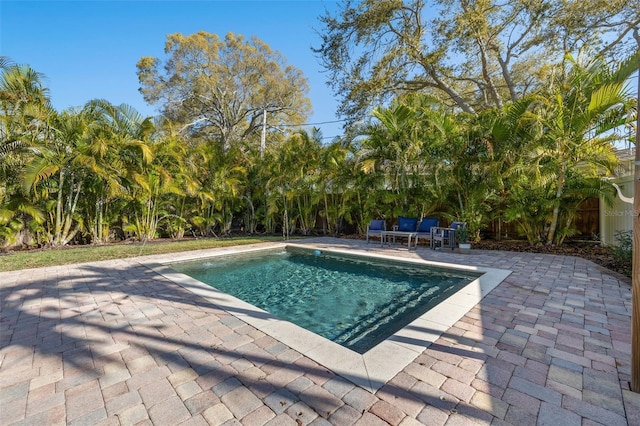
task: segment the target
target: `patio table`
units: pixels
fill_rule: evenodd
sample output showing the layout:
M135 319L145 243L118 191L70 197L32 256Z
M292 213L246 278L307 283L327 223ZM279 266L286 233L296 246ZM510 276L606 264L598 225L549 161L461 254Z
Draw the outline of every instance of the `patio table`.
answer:
M381 231L381 246L384 246L386 240L387 244L389 244L389 237L392 237L392 244L395 244L396 240L396 237L404 237L408 239L408 248L410 251L412 244L412 238L414 241L414 248L418 247L417 246L417 232L397 231L394 230L390 231Z

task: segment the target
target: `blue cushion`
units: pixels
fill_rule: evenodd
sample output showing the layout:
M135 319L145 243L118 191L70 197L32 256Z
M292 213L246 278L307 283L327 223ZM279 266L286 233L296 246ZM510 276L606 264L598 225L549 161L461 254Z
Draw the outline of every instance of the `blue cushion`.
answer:
M398 219L398 231L407 232L415 232L416 230L418 219L416 218L409 218L401 217L401 215Z
M372 220L370 221L369 230L384 230L385 228L385 224L384 220Z
M440 221L436 218L423 218L419 225L418 232L430 232L431 227L437 227Z
M464 226L465 223L463 222L452 222L450 226L450 228L454 229L458 229L460 227Z

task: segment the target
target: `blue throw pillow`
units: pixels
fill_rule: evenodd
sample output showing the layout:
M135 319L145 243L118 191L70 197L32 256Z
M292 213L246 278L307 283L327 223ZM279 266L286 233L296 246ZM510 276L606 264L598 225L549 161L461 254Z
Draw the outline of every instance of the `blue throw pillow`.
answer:
M430 232L431 227L437 227L439 222L437 218L423 218L419 225L418 232Z
M384 220L372 220L370 221L369 230L383 230L385 229L385 225Z
M407 232L415 232L416 230L418 219L416 218L409 218L399 217L398 220L398 231Z

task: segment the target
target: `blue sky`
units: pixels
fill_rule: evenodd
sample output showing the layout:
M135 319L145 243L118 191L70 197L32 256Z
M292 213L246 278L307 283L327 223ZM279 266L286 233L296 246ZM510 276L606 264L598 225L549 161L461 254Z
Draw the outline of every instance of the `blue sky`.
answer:
M126 1L56 1L0 0L0 55L9 57L14 63L27 64L46 76L45 82L55 108L59 110L80 106L94 98L106 99L114 104L127 103L144 115L156 115L155 108L147 105L138 91L136 63L143 56L165 58L163 50L167 34L178 32L187 35L202 30L224 37L229 31L247 37L254 35L285 56L288 63L303 71L310 84L310 97L314 111L308 122L315 123L336 120L337 103L326 84L326 75L310 47L320 46L320 39L316 32L321 27L318 18L326 9L333 10L336 1L224 1L212 0L190 1L154 1L150 0ZM319 125L327 143L334 136L341 134L341 122Z

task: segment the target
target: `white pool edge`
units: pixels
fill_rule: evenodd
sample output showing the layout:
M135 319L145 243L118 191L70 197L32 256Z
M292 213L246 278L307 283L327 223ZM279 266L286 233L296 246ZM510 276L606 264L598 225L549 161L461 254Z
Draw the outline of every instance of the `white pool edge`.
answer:
M505 279L513 271L502 269L478 267L430 261L416 258L399 257L383 253L375 253L356 247L345 249L325 244L303 243L269 243L252 246L239 246L155 257L141 263L166 278L217 306L350 381L374 393L402 370ZM482 275L402 329L364 354L357 353L292 323L275 317L263 310L179 272L172 269L171 263L243 253L271 250L288 246L322 250L328 252L368 257L482 273Z

